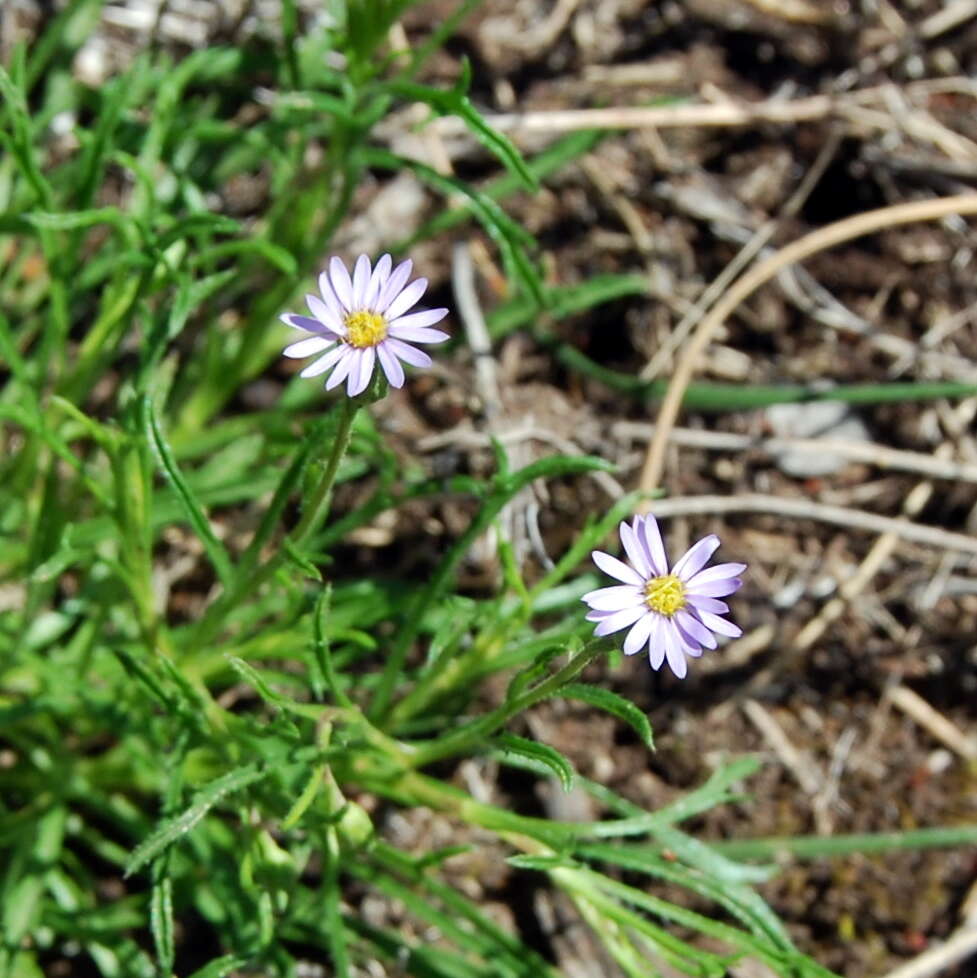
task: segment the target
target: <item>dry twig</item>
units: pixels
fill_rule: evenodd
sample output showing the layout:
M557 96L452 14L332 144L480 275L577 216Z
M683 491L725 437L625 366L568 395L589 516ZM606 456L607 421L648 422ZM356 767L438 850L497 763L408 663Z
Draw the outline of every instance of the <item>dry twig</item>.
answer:
M960 729L913 690L905 686L900 685L888 689L886 694L889 700L928 732L937 740L966 760L977 760L977 739L963 733Z

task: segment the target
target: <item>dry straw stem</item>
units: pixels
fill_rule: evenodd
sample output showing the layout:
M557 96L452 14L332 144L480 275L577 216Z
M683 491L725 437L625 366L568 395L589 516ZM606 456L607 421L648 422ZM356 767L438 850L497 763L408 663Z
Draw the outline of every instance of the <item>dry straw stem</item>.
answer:
M517 137L533 133L557 133L589 129L619 129L624 130L711 127L739 127L769 124L791 125L836 116L874 128L892 129L893 116L885 101L892 98L893 85L882 85L859 89L839 95L817 95L792 99L774 98L751 102L726 97L716 102L679 102L674 104L535 111L490 114L485 117L489 125ZM910 97L938 92L953 92L973 97L977 94L973 81L964 75L949 78L928 80L905 86L905 94ZM454 135L465 131L465 122L455 117L437 119L436 128L444 134ZM924 124L930 129L938 127L931 118L922 123L923 111L913 124Z
M945 972L949 968L964 960L977 951L977 926L967 926L959 930L945 942L924 952L907 963L888 973L884 978L929 978Z
M791 124L822 119L835 112L838 102L830 96L819 95L791 100L766 100L754 103L729 101L703 104L698 103L643 107L637 106L539 111L520 113L504 113L487 116L487 120L493 128L517 134L536 132L555 133L588 129L626 129L693 127L739 127L763 123ZM442 128L455 128L454 124L442 124Z
M817 456L834 455L847 461L875 466L883 470L908 472L939 479L973 483L977 483L977 464L955 461L937 454L927 454L897 449L871 442L858 442L827 438L794 438L780 437L758 438L745 434L686 428L674 428L669 434L669 441L675 445L725 452L753 452L772 457L787 452L800 452ZM623 421L613 424L611 431L612 437L646 439L655 432L655 426L648 423Z
M697 363L720 326L733 311L756 290L788 266L834 246L874 232L905 224L937 220L950 216L977 214L977 193L899 204L856 215L821 228L784 247L743 275L701 321L678 361L659 413L654 437L649 447L640 479L640 488L648 493L660 485L669 435L676 422L684 394L691 380Z
M817 615L807 623L794 639L791 648L793 654L802 653L815 644L834 621L840 618L849 605L865 589L894 551L899 540L899 534L895 528L890 528L878 536L854 573L840 584L838 595L822 607ZM928 481L918 483L904 500L903 515L910 519L901 519L899 523L925 530L931 530L910 521L926 506L933 492L933 483ZM967 535L964 539L974 540Z
M892 534L894 538L936 548L977 555L977 537L912 522L908 519L888 517L840 506L820 503L802 498L789 498L757 493L745 493L733 496L704 495L652 501L647 508L658 518L695 515L719 515L736 512L775 515L798 519L808 519L879 534Z
M977 738L965 734L957 726L931 706L924 698L906 686L899 685L887 690L886 696L896 706L943 744L966 760L977 760Z

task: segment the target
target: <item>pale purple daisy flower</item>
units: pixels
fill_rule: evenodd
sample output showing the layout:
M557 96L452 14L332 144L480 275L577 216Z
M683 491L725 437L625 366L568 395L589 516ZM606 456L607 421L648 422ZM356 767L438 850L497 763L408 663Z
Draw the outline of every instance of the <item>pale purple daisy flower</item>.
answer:
M741 563L728 563L705 567L720 543L717 535L710 535L696 542L670 569L657 521L650 515L635 517L632 523L622 522L618 530L629 564L603 552L594 550L592 557L599 568L622 584L585 593L582 599L591 609L586 618L596 623L595 636L605 636L626 628L630 629L623 643L624 653L631 656L647 646L652 668L658 670L665 660L678 679L687 675L686 656L699 657L704 648L713 649L718 645L714 633L735 638L742 634L741 629L722 616L729 611L728 605L720 599L737 591L742 583L738 575L747 567Z
M368 387L377 359L392 388L404 385L405 376L401 361L420 367L431 366L431 357L409 343L439 343L449 339L448 333L429 328L444 318L449 310L442 308L408 313L420 299L427 286L427 279L419 278L407 285L413 263L408 259L392 269L392 258L385 253L371 270L370 258L362 254L356 261L352 277L339 257L331 257L328 268L319 275L320 296L309 294L306 299L311 316L289 313L281 316L283 323L313 335L285 347L284 355L295 359L319 355L315 361L301 371L301 377L312 377L333 370L325 384L327 391L346 381L348 396L356 396Z

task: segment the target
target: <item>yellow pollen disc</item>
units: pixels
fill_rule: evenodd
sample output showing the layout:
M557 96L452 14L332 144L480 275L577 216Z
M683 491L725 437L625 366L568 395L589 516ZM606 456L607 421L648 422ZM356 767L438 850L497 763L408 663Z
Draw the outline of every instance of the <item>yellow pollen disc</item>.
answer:
M357 311L346 315L344 322L348 332L345 342L356 348L363 348L375 346L381 342L387 335L387 324L385 319L379 314L367 311Z
M669 618L686 606L685 587L682 581L676 575L670 574L650 579L645 586L645 602L650 609Z

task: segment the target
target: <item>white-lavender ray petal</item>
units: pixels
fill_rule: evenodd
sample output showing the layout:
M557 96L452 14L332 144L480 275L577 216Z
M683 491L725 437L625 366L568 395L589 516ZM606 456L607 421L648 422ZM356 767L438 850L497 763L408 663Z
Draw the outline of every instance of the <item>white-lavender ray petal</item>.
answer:
M396 266L383 286L376 302L375 311L382 314L387 313L387 308L396 296L402 289L410 275L412 268L412 261L408 259Z
M291 344L283 350L283 355L290 358L302 359L322 352L333 346L335 340L320 336L313 336Z
M677 678L682 679L687 675L687 662L683 643L676 627L672 621L667 621L664 628L665 642L665 654L670 668Z
M637 653L645 646L651 633L655 620L655 615L649 611L641 617L633 626L628 633L623 644L623 652L629 656Z
M431 309L405 315L389 321L389 326L391 329L402 326L413 327L420 327L431 326L442 320L448 314L448 309L444 308L439 308L435 309Z
M349 273L344 264L338 257L334 257L330 260L329 269L329 279L335 294L346 312L354 312L352 283Z
M356 396L364 391L369 383L375 364L375 347L367 347L359 351L359 359L355 368L355 372L351 370L347 391L350 397Z
M665 576L668 572L668 562L660 530L656 519L652 515L636 518L634 528L639 540L646 548L652 568L656 576Z
M687 581L697 573L705 566L712 555L720 545L719 537L714 534L710 534L693 545L674 565L671 572L683 581Z
M383 254L376 264L364 297L364 305L371 310L375 308L381 290L389 277L392 261L390 254Z
M686 592L686 600L688 605L695 611L704 611L711 612L715 614L724 614L729 612L729 606L724 602L712 597Z
M449 333L429 328L392 325L388 329L388 335L404 341L428 343L440 343L450 339Z
M415 280L405 287L392 301L384 311L385 318L391 321L403 315L417 303L427 287L428 280L422 277Z
M645 586L645 580L636 570L618 559L602 551L593 551L592 558L596 565L607 574L624 583L639 587Z
M345 346L341 348L343 355L339 358L335 369L325 383L325 390L331 390L340 385L348 376L350 372L355 366L357 359L356 355L357 351L349 346Z
M300 372L299 376L303 378L309 378L317 376L329 370L344 354L348 348L341 344L335 347L307 366Z
M630 606L644 605L641 589L631 585L619 585L595 590L583 595L582 599L587 605L596 610L609 611L618 611Z
M594 634L599 637L605 636L634 624L644 613L646 609L631 607L613 613L599 623Z
M366 254L362 254L356 260L353 273L352 284L352 300L354 309L360 310L365 308L365 297L367 288L370 282L371 274L371 268L370 261Z
M388 336L384 341L390 351L401 360L414 366L419 367L429 367L433 362L427 354L393 337Z
M405 374L402 365L395 355L389 350L384 340L376 347L381 366L391 387L396 388L401 388L405 381Z
M335 331L326 326L317 318L291 313L286 313L279 317L282 322L292 328L300 330L317 335L326 336L335 336Z
M656 576L645 547L643 547L634 530L627 522L621 522L619 529L619 533L622 544L629 560L639 574L645 578Z
M703 569L683 581L690 587L695 587L704 583L709 583L719 580L737 577L742 571L746 569L746 565L741 563L724 563Z
M664 631L666 622L665 619L659 616L654 617L652 631L649 637L649 662L652 669L658 671L663 663L665 655L665 648Z
M738 638L743 634L741 629L729 620L707 612L700 612L699 616L705 627L716 633L731 638Z
M688 644L692 647L703 646L709 649L715 649L717 645L716 639L710 630L704 626L696 616L686 611L682 610L677 612L674 618L676 624L681 631Z
M337 316L324 301L314 294L306 294L306 300L308 307L315 317L322 323L323 327L340 336L345 336L347 331L341 316Z
M701 596L719 598L732 594L742 586L742 580L738 578L727 578L703 584L686 584L686 597Z

